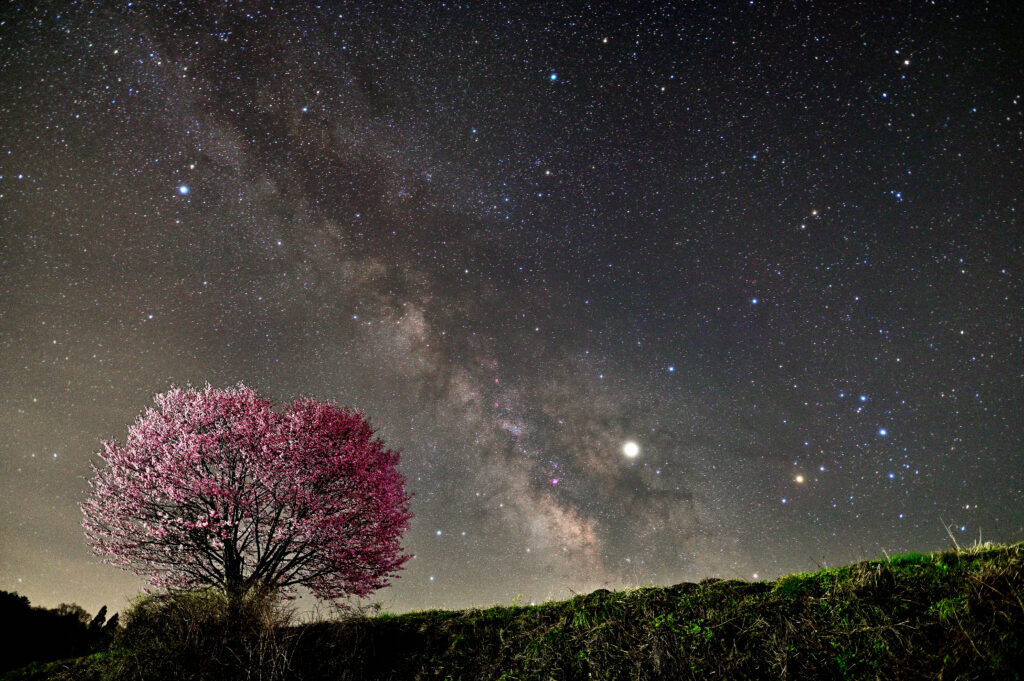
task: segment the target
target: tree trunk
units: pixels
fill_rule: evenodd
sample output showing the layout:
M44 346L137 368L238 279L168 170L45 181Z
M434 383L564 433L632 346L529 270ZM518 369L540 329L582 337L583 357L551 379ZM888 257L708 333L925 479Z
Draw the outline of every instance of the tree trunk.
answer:
M241 558L231 545L227 545L225 549L225 591L228 601L231 615L236 615L247 590L242 574L243 565ZM231 621L235 621L233 616Z

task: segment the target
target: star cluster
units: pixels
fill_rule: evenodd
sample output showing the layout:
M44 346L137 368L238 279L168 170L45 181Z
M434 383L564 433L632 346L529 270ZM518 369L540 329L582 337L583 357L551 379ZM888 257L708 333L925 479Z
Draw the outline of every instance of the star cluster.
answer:
M1022 15L1011 3L791 5L755 1L714 8L702 3L135 3L13 3L0 12L0 346L3 356L0 401L0 585L45 606L67 601L119 609L142 582L100 564L86 552L78 509L100 440L120 437L154 394L172 385L246 383L278 403L304 394L361 408L402 457L415 515L406 544L416 556L380 601L395 610L567 597L573 591L720 577L755 579L899 551L941 549L950 538L1020 540L1024 522L1022 295Z

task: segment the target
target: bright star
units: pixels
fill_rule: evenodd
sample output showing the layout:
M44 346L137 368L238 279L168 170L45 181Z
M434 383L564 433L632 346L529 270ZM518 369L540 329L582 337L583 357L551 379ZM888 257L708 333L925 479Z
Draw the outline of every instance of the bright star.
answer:
M639 455L640 449L639 445L635 442L631 441L627 441L622 447L622 451L625 456L629 458L635 458Z
M188 186L183 184L178 187L178 191L180 195L185 195L189 194L190 190Z
M549 76L549 79L552 81L556 81L558 77L557 73L552 72Z
M879 437L880 436L884 437L888 435L887 430L888 429L882 428L878 430Z

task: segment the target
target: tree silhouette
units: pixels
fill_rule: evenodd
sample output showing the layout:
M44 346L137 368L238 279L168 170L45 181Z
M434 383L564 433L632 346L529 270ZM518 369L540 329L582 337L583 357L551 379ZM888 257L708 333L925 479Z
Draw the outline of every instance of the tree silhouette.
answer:
M4 623L3 634L0 638L0 675L7 671L32 662L41 662L84 655L88 653L107 650L118 628L118 614L106 620L107 607L103 606L95 617L91 617L80 605L64 603L53 609L32 606L27 598L14 593L0 590L0 620Z

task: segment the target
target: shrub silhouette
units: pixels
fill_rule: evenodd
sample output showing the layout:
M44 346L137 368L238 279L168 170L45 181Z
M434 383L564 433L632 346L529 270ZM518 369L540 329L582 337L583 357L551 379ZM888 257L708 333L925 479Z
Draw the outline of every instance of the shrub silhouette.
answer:
M242 600L232 599L221 590L208 588L202 590L145 596L135 602L125 614L123 628L115 639L112 647L121 652L121 656L110 668L110 678L114 681L168 681L180 679L215 679L222 681L241 679L268 681L285 678L289 669L296 630L288 628L293 615L272 592L252 591Z

